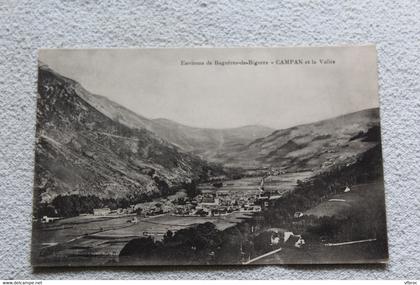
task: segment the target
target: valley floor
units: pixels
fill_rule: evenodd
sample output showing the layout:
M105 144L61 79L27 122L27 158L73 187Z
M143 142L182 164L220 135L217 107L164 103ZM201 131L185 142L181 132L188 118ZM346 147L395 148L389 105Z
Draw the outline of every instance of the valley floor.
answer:
M59 220L49 224L34 223L33 230L33 261L35 265L40 266L54 264L58 266L79 265L98 265L115 264L119 259L118 255L124 246L134 238L151 236L156 240L162 239L164 234L169 230L173 232L202 223L211 222L221 231L236 225L245 219L251 219L254 214L245 212L234 212L226 215L209 217L181 216L165 214L142 218L132 224L131 220L136 214L116 216L80 216ZM296 263L336 263L342 261L372 260L385 258L377 253L383 251L383 245L375 241L365 243L328 247L320 242L309 243L303 248L285 248L274 254L261 259L256 262L261 264ZM339 193L330 197L325 201L306 211L305 214L321 217L325 216L350 215L354 213L369 213L367 208L383 203L383 185L381 181L376 183L355 185L351 186L351 191L347 193ZM249 181L237 181L235 185L243 183L249 188ZM290 180L290 173L287 178ZM299 174L300 179L303 174Z

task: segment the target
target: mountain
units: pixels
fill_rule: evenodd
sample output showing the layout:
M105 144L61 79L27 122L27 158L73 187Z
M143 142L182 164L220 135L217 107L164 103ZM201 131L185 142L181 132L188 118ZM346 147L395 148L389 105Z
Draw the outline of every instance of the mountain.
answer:
M290 171L298 171L304 169L309 169L316 170L326 168L330 166L342 163L353 163L356 157L371 148L380 143L379 109L375 108L361 111L313 123L293 127L276 131L265 137L257 139L250 143L244 146L239 146L233 149L228 152L220 154L215 158L231 166L254 167L275 167Z
M222 129L200 128L187 126L170 120L161 118L157 119L149 119L139 115L128 109L100 95L93 95L82 88L76 89L77 94L95 108L113 120L131 128L146 129L152 132L159 137L187 152L193 153L207 160L213 160L218 153L223 153L227 152L233 148L250 143L256 139L264 137L272 133L274 130L267 127L256 125L252 125L235 128Z
M167 194L168 188L205 177L214 166L202 159L219 162L227 166L250 168L272 167L290 171L300 171L305 169L320 170L339 164L351 164L363 153L380 143L379 109L369 109L326 120L276 131L262 126L247 126L229 129L210 129L189 127L167 119L149 119L135 113L102 96L92 94L75 81L65 77L44 66L40 66L38 84L35 183L36 196L42 202L50 203L56 196L75 194L81 196L93 195L102 198L128 198L134 200L144 197L154 197Z
M158 137L146 127L138 129L142 117L126 112L121 112L127 122L132 119L136 126L135 128L120 122L102 109L92 106L90 97L97 97L84 89L80 84L57 73L45 66L40 66L38 77L37 121L35 157L35 197L44 203L49 203L59 195L69 195L73 194L83 196L91 195L101 198L126 198L153 197L165 194L170 186L176 186L207 174L208 164L196 156L183 152L177 147ZM123 108L114 103L108 102L116 110Z
M198 155L209 160L213 160L216 155L221 152L224 153L235 147L248 144L256 139L264 137L275 131L267 127L256 125L250 125L241 127L224 129L196 128L187 126L165 119L156 119L152 121L155 123L154 131L158 136L179 146L183 149Z

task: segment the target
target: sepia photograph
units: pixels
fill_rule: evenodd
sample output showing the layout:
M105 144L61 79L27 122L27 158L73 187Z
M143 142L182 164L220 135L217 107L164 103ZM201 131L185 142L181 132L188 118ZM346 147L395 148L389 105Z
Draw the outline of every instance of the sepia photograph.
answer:
M31 262L34 267L100 266L309 264L387 263L388 251L378 89L377 56L375 45L362 46L266 48L44 49L38 50L38 68Z

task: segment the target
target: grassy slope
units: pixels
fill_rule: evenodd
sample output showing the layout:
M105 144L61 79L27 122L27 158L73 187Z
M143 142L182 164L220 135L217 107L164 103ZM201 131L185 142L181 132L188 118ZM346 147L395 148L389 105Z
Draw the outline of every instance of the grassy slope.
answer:
M359 140L349 140L360 132L366 132L371 128L379 125L379 109L370 109L310 124L302 125L282 130L275 131L270 135L266 137L258 139L245 146L238 147L230 152L217 157L231 165L238 165L246 167L277 167L286 169L290 171L299 171L303 169L309 169L318 170L324 167L328 167L333 164L344 163L353 163L355 157L376 145L375 143Z

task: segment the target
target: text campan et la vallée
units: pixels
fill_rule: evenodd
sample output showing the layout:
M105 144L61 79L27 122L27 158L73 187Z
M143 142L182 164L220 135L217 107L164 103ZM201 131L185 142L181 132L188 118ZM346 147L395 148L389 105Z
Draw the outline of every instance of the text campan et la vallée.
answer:
M250 59L246 60L189 60L181 60L180 63L181 66L259 66L282 65L314 65L318 64L327 65L336 64L336 61L333 59L306 59L298 58L296 59L287 59L265 60L254 60Z

